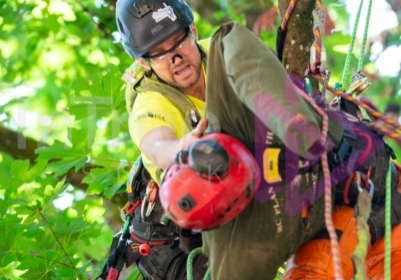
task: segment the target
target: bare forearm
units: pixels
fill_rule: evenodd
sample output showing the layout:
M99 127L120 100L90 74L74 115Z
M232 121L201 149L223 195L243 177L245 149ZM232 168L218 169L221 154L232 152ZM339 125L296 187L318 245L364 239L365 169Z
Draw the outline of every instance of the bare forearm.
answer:
M149 159L159 167L162 169L166 169L171 163L176 153L178 153L181 148L180 147L180 140L178 139L163 139L156 141L153 145L153 147L149 154L147 155Z
M198 126L179 140L176 135L170 128L166 127L160 127L155 129L150 132L142 139L141 144L141 152L147 156L152 162L160 168L163 169L167 168L171 163L174 157L179 151L184 149L198 140L203 134L207 126L207 120L204 119L199 122Z

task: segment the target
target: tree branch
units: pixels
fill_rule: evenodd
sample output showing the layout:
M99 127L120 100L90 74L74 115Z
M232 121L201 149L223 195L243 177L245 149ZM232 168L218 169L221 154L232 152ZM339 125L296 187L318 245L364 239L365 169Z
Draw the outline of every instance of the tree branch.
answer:
M34 151L39 147L44 146L44 144L33 139L25 136L21 133L16 132L7 128L3 126L0 126L0 151L4 152L16 159L29 159L33 163L37 156Z

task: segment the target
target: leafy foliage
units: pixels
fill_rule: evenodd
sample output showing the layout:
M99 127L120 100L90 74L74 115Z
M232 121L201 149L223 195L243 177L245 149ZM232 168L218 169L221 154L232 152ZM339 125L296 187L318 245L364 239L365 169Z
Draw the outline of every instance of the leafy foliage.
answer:
M94 279L100 272L105 261L113 234L121 227L122 223L116 218L124 201L125 182L130 168L139 152L130 139L127 126L128 115L125 109L124 85L121 79L122 74L132 61L124 52L117 39L114 15L114 1L73 0L0 0L1 13L0 18L0 76L0 127L19 134L13 139L0 139L2 143L15 145L19 150L28 151L26 136L36 141L36 161L15 157L9 150L2 148L0 159L0 279ZM337 31L324 41L328 56L327 64L333 74L332 80L337 81L341 78L346 52L342 51L349 45L349 35ZM367 96L382 110L389 101L399 102L399 97L393 94L390 99L383 98L384 89L399 85L399 78L378 77L373 67L369 73L377 78ZM245 16L236 12L250 4L246 1L236 0L224 10L215 11L215 18L229 18L245 23ZM217 28L196 12L195 19L201 38L210 37ZM339 25L347 23L347 15L342 7L335 0L327 2L329 7L335 11ZM270 47L275 48L275 31L263 31L262 38ZM400 45L399 32L389 37L389 45ZM124 196L122 201L114 200Z

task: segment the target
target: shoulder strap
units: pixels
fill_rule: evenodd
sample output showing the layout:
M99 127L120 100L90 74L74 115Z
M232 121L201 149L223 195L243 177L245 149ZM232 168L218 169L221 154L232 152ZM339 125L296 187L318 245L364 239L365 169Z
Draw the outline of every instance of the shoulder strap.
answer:
M136 88L140 86L141 91L154 91L162 93L167 99L175 105L175 107L179 109L189 129L194 128L199 120L199 114L195 106L190 99L180 92L172 87L147 77L145 69L138 64L140 63L135 63L128 68L123 76L123 80L127 83L126 91L125 92L126 104L128 112L131 112L133 105L137 95L137 91Z
M125 81L127 85L125 90L126 108L128 112L131 112L137 93L134 89L140 82L143 78L145 75L146 71L139 63L135 61L125 72L122 77L123 81Z
M189 129L193 129L199 121L199 114L194 104L188 97L172 87L158 82L150 79L144 79L141 84L141 88L147 91L153 91L162 92L163 95L179 109L184 119L186 124Z

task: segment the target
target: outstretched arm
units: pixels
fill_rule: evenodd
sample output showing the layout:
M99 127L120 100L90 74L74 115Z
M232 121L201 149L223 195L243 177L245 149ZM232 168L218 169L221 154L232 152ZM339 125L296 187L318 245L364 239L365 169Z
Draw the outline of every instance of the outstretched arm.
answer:
M203 118L196 127L182 138L181 139L177 138L176 134L171 128L164 126L159 127L152 130L143 137L140 145L140 149L142 153L161 169L165 169L171 164L172 160L176 153L185 148L191 144L197 141L203 134L206 129L207 125L207 120Z

